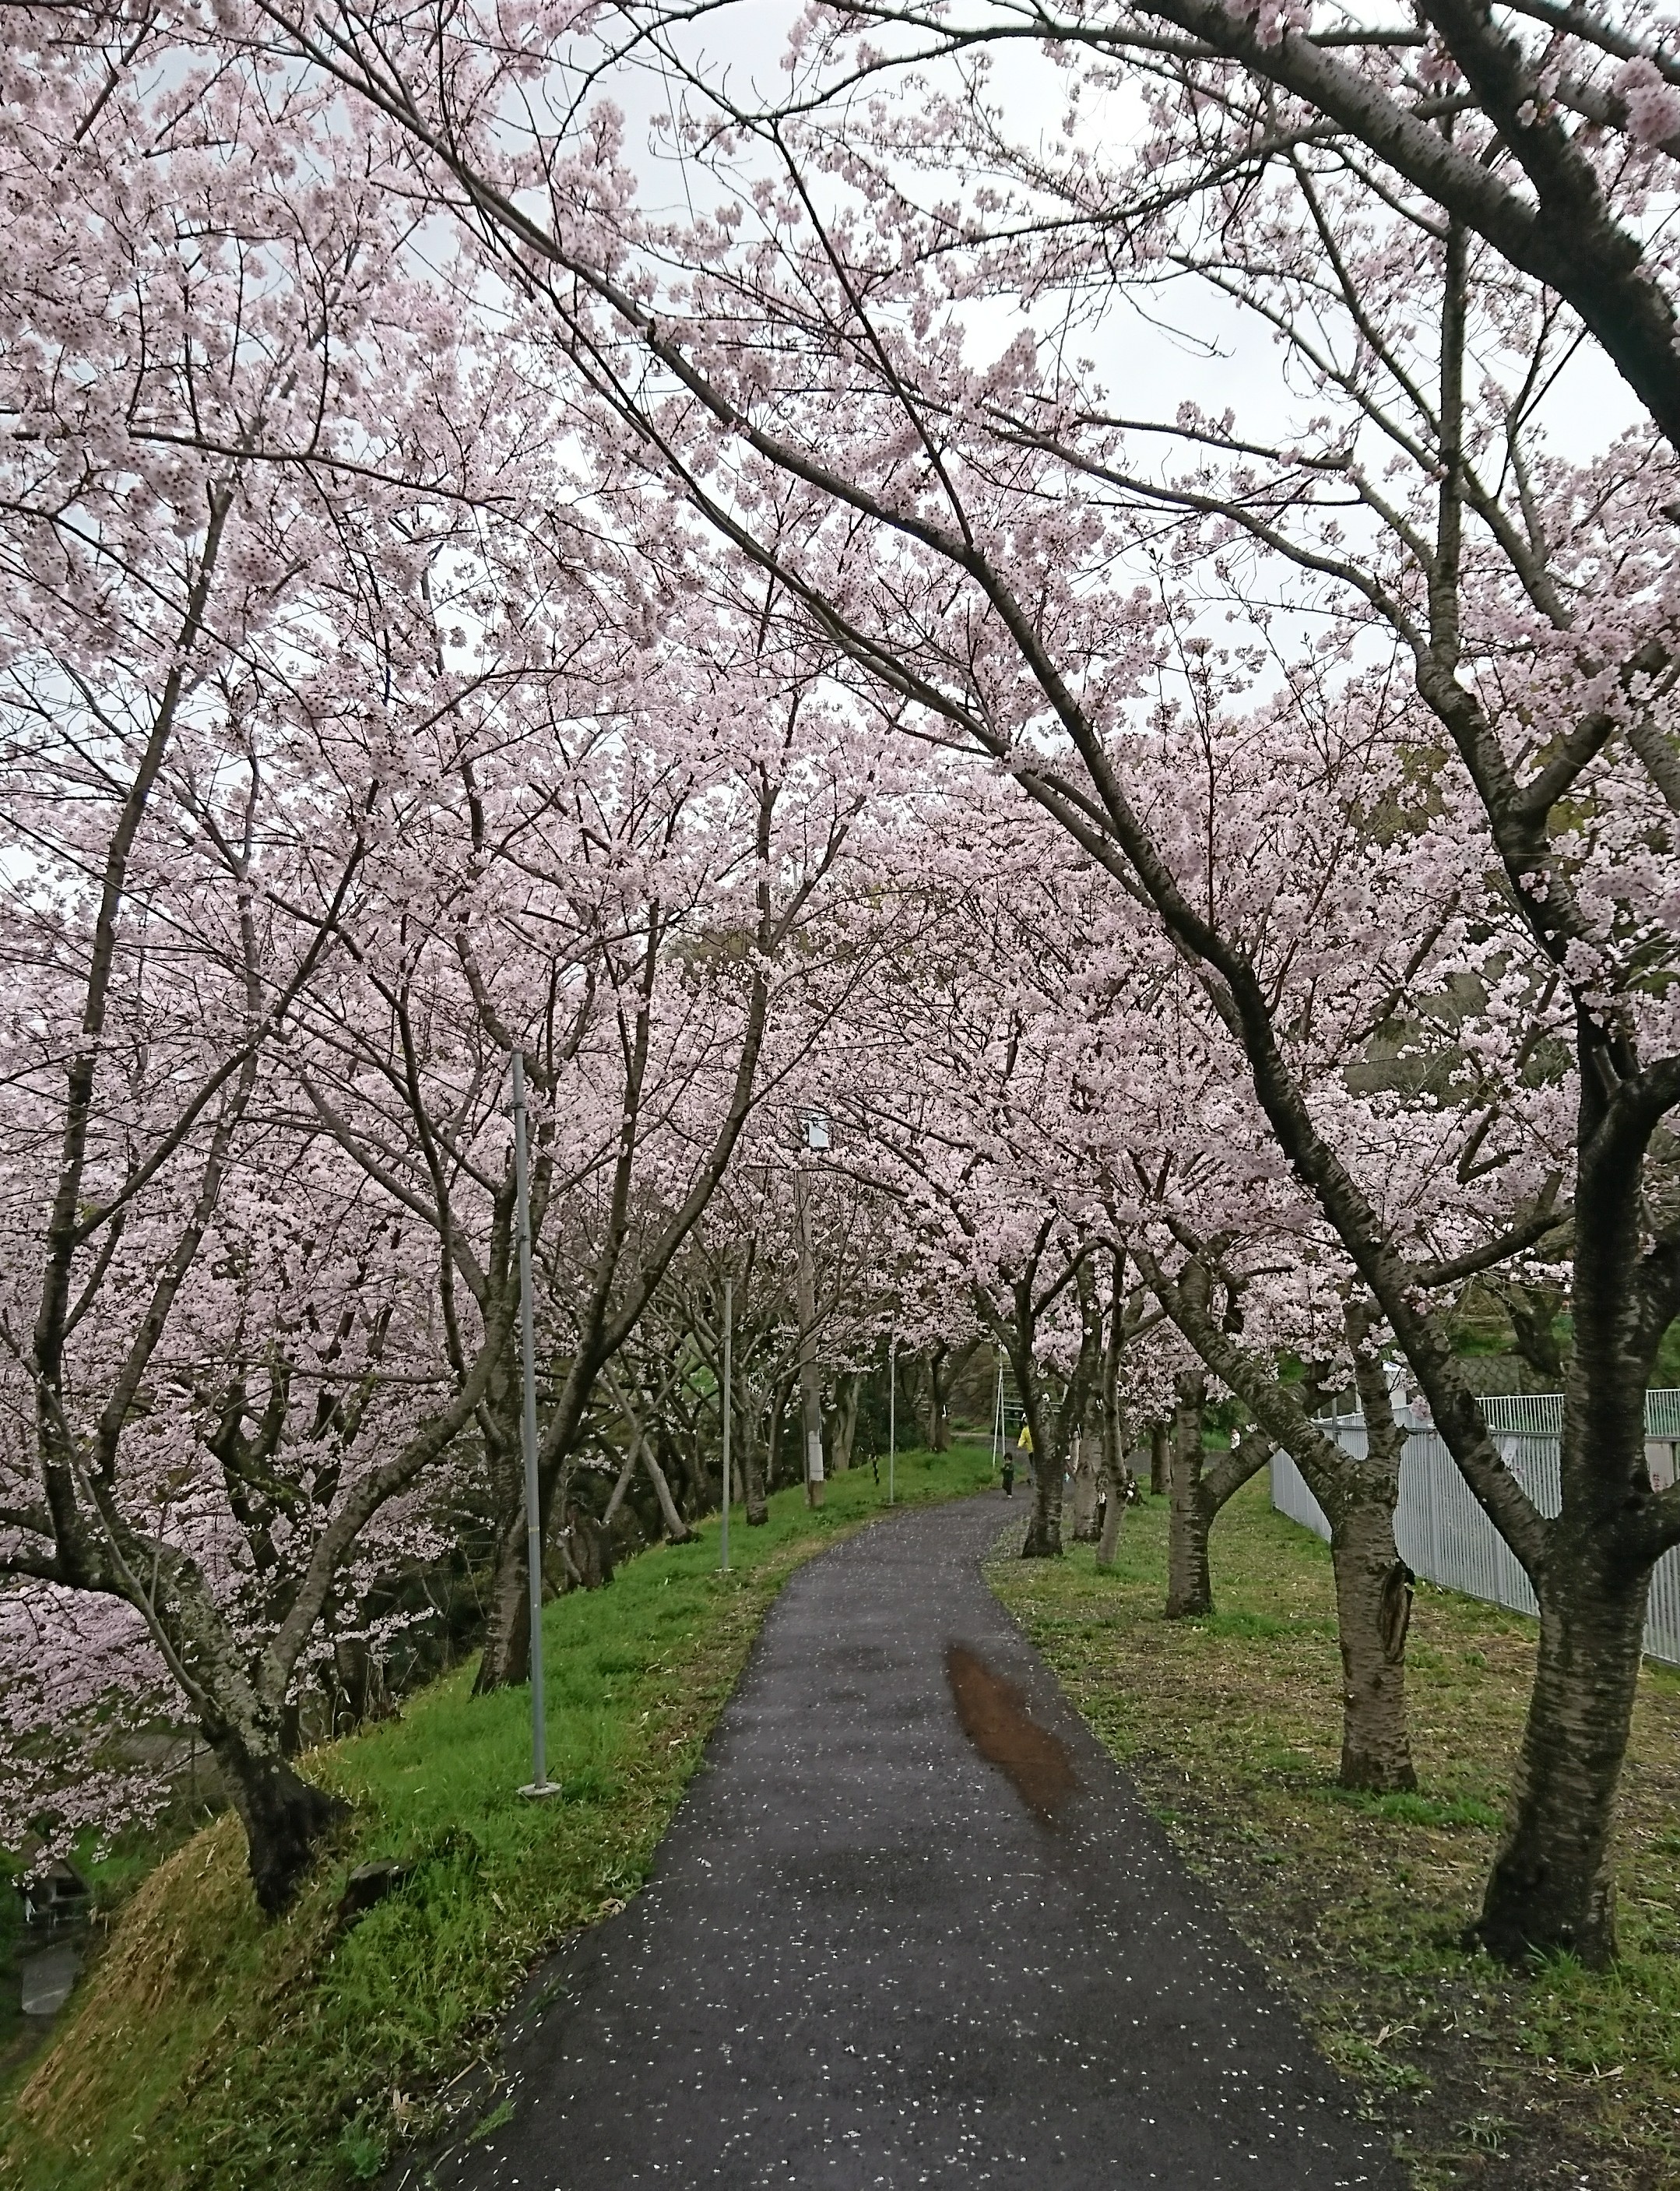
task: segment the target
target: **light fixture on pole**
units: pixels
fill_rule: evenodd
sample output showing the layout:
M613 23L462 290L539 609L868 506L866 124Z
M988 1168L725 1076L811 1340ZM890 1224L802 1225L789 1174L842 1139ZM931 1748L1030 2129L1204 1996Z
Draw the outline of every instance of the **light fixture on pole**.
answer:
M525 1482L530 1632L530 1675L532 1724L532 1779L519 1792L536 1799L561 1793L561 1788L547 1779L542 1637L542 1553L535 1378L535 1356L526 1095L522 1053L516 1050L512 1056L512 1113L514 1125L522 1391L522 1441Z

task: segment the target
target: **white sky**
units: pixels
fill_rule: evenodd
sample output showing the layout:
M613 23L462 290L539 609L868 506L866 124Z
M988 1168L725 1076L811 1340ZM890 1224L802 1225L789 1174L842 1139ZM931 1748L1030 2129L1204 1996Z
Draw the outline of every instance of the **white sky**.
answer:
M1169 418L1187 400L1215 415L1232 405L1247 432L1287 431L1295 405L1279 379L1277 346L1252 320L1206 291L1196 296L1186 284L1170 300L1178 333L1130 312L1116 315L1095 356L1115 407L1130 415ZM789 79L780 63L787 37L803 11L800 0L736 0L692 25L681 42L684 60L745 103L755 92L766 105L785 93ZM703 174L681 175L669 131L658 131L680 111L683 92L640 63L617 74L612 94L627 117L627 151L641 174L648 202L681 210L689 189L698 208L715 198L715 189ZM1555 453L1579 461L1590 458L1643 413L1597 344L1585 344L1548 399L1544 416ZM992 71L991 89L1017 136L1059 139L1067 99L1067 76L1030 46L1012 44ZM1110 96L1100 108L1088 96L1081 102L1089 124L1110 133L1132 126L1124 98ZM1075 346L1088 355L1093 347L1088 339Z

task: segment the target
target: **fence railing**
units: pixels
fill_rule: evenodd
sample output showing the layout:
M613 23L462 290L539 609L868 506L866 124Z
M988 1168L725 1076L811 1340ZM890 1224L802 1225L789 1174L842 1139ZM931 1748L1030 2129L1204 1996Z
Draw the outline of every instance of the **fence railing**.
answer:
M1402 1462L1395 1535L1401 1556L1417 1575L1433 1583L1529 1614L1539 1611L1534 1592L1522 1568L1472 1497L1438 1432L1407 1415L1408 1432ZM1542 1514L1555 1515L1561 1503L1560 1463L1561 1397L1539 1394L1484 1398L1483 1409L1504 1459ZM1645 1636L1646 1654L1667 1664L1680 1665L1680 1547L1663 1556L1654 1573ZM1653 1478L1660 1486L1674 1481L1680 1436L1680 1390L1647 1394L1646 1431ZM1270 1465L1273 1507L1329 1541L1328 1520L1290 1457L1279 1452ZM1359 1416L1341 1416L1324 1422L1347 1452L1362 1458L1365 1451L1365 1428Z

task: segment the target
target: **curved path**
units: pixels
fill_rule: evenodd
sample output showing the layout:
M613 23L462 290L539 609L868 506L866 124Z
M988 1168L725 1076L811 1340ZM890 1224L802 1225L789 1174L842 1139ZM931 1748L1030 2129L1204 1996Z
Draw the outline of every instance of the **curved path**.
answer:
M508 2039L514 2112L508 2124L436 2165L442 2191L629 2191L636 2185L904 2191L920 2186L1074 2191L1323 2191L1361 2185L1398 2191L1402 2179L1285 2006L1182 1870L1125 1780L1063 1699L1053 1677L980 1579L978 1562L1011 1511L995 1495L907 1514L866 1531L799 1570L778 1598L641 1897L547 1966Z

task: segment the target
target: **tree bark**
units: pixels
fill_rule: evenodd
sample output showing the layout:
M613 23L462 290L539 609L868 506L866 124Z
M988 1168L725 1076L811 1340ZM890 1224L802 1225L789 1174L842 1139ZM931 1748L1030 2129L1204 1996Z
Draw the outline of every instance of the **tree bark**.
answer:
M1472 1937L1503 1962L1518 1964L1534 1953L1571 1952L1592 1969L1608 1966L1617 1952L1615 1890L1609 1860L1616 1793L1641 1660L1650 1568L1631 1573L1588 1545L1558 1562L1558 1580L1541 1588L1539 1659L1504 1835Z
M1035 1437L1032 1463L1034 1477L1034 1506L1022 1552L1022 1558L1062 1556L1062 1522L1063 1500L1063 1473L1059 1453L1042 1451Z
M250 1872L258 1904L266 1915L278 1916L291 1902L324 1841L350 1813L345 1801L303 1781L274 1747L227 1727L203 1729L246 1834Z
M1333 1522L1332 1552L1343 1682L1343 1735L1338 1784L1344 1788L1387 1793L1412 1790L1418 1785L1409 1750L1405 1691L1405 1647L1412 1597L1412 1574L1398 1556L1393 1532L1394 1500L1375 1482L1366 1495L1347 1499Z
M1078 1438L1073 1477L1072 1517L1073 1542L1095 1544L1100 1536L1098 1519L1099 1473L1091 1450L1094 1441L1087 1433Z
M846 1472L851 1467L859 1414L863 1380L862 1374L852 1371L842 1381L839 1404L832 1441L834 1466L836 1473Z
M1170 1496L1170 1448L1169 1426L1162 1422L1151 1425L1149 1431L1150 1491L1153 1496Z
M746 1522L751 1527L765 1526L769 1520L764 1472L758 1439L751 1435L743 1437L740 1465Z
M1204 1379L1198 1373L1185 1373L1177 1379L1177 1402L1173 1421L1170 1480L1169 1568L1166 1616L1169 1619L1204 1615L1213 1611L1207 1541L1212 1518L1203 1495Z
M1387 1793L1409 1791L1418 1784L1409 1751L1405 1690L1404 1651L1411 1608L1412 1575L1398 1557L1393 1528L1406 1431L1398 1419L1383 1363L1369 1340L1377 1319L1374 1303L1357 1298L1347 1305L1346 1322L1366 1438L1365 1460L1347 1464L1314 1491L1331 1522L1339 1644L1343 1668L1343 1739L1339 1781L1344 1788Z
M1120 1377L1126 1342L1124 1252L1117 1247L1112 1255L1110 1304L1102 1357L1099 1403L1100 1454L1099 1475L1103 1494L1096 1564L1100 1571L1111 1570L1115 1562L1122 1524L1131 1488L1125 1458L1125 1428L1120 1401Z
M1127 1498L1125 1479L1109 1479L1095 1563L1100 1571L1111 1571L1116 1563Z
M526 1522L522 1510L504 1524L493 1565L484 1641L473 1693L485 1695L501 1687L516 1685L530 1678Z
M641 1441L641 1454L643 1464L653 1488L669 1541L675 1545L690 1541L694 1534L682 1518L677 1508L667 1479L651 1446L644 1437Z

